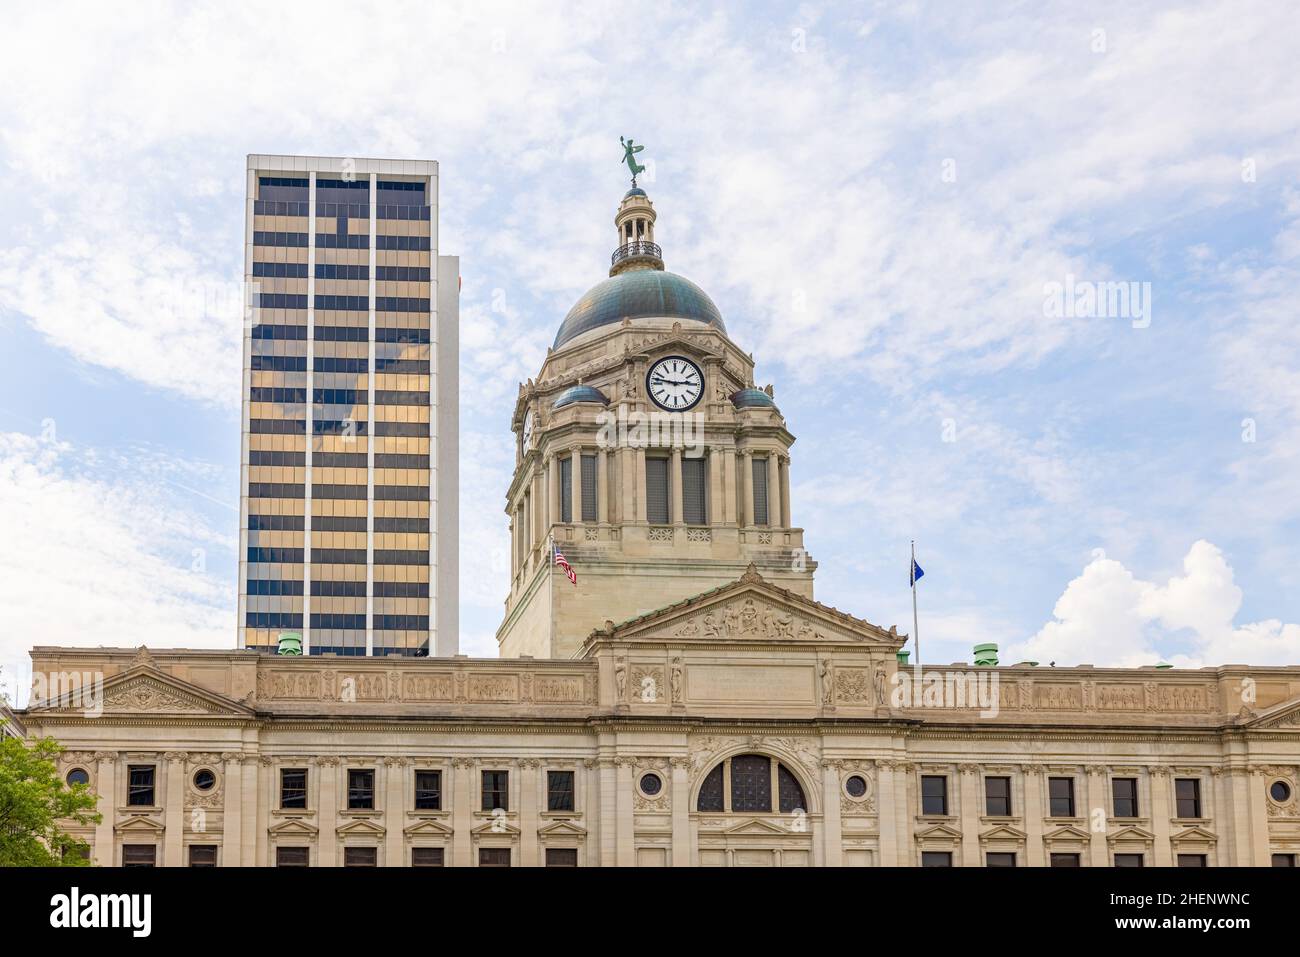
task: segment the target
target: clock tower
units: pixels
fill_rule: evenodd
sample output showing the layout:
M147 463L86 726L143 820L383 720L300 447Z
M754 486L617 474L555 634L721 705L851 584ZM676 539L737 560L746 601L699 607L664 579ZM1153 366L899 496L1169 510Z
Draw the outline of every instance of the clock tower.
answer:
M794 440L774 400L772 387L755 388L753 357L735 345L711 297L689 280L666 270L655 238L656 209L645 191L634 184L621 201L613 221L619 237L607 278L585 293L566 315L537 377L521 384L512 424L516 437L516 470L506 498L511 538L511 584L498 637L502 657L566 658L575 655L593 629L635 618L737 580L752 563L765 580L811 599L815 564L803 549L803 531L791 523L790 450ZM552 540L578 575L574 586L552 560Z

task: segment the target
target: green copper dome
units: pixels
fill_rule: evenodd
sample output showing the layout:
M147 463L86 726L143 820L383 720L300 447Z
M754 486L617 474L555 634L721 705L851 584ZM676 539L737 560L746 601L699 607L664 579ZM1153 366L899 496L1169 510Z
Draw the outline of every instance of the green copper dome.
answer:
M554 348L558 348L583 333L601 326L620 323L624 318L631 319L657 317L691 320L713 326L725 332L722 318L716 306L706 293L692 282L678 275L660 270L636 270L619 274L596 285L580 298L564 319L554 341Z

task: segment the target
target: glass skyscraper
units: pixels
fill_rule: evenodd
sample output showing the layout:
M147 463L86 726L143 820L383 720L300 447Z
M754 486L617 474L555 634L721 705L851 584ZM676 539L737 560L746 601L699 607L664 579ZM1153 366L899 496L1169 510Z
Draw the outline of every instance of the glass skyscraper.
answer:
M428 161L249 155L244 271L248 294L244 339L239 646L273 652L283 630L302 633L304 654L442 656L458 652L457 589L458 258L438 255L438 165Z

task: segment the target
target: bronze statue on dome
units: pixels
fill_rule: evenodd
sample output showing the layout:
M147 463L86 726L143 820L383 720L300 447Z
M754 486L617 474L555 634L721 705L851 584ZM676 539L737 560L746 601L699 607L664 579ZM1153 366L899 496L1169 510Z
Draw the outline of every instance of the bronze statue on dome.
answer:
M625 153L622 162L627 164L632 174L632 186L636 189L636 176L646 170L644 166L636 162L635 154L644 150L644 145L635 145L631 138L625 139L620 135L620 142L623 144Z

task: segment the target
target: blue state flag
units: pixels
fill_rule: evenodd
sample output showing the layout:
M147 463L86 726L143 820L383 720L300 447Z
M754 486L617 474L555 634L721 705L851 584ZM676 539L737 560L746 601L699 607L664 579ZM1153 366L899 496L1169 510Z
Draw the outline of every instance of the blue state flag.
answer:
M918 580L924 576L924 571L913 557L911 564L911 576L910 585L914 585Z

